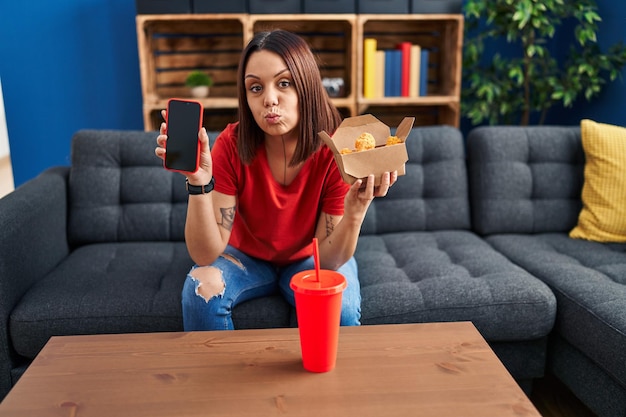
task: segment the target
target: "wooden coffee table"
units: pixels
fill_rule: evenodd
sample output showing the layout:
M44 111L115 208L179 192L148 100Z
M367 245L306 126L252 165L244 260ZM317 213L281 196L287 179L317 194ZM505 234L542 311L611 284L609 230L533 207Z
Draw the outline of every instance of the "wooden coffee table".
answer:
M337 364L333 371L321 374L309 373L302 368L297 329L244 330L220 332L193 332L53 337L0 405L0 416L62 416L73 417L106 416L152 417L167 416L185 417L198 416L355 416L359 417L426 416L495 416L541 416L470 322L446 323L363 326L341 328Z

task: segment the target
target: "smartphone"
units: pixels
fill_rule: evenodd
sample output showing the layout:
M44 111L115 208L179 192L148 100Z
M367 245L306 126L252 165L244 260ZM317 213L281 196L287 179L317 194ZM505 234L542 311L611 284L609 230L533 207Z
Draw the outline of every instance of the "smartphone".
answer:
M166 152L164 164L166 168L173 171L194 172L198 170L200 159L200 142L198 138L198 133L202 126L203 114L203 108L202 104L196 101L180 99L171 99L168 101L166 118L168 139L166 145Z

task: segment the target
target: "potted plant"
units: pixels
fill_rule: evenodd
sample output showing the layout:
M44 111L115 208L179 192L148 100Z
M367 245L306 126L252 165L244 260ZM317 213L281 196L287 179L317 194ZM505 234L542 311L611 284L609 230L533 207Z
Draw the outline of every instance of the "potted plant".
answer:
M207 97L209 93L209 88L213 85L213 81L210 75L202 71L198 70L195 70L189 73L185 81L185 85L190 88L191 94L193 97L200 98Z
M576 99L583 97L589 101L599 93L607 81L616 79L626 63L626 47L621 43L611 46L606 53L602 52L597 43L598 24L601 20L594 0L515 0L467 0L464 9L466 27L465 44L463 52L463 73L462 114L470 119L475 126L481 123L528 125L532 119L541 125L544 121L547 111L556 104L570 108ZM558 29L573 28L573 38L567 55L559 44L558 59L551 54L550 44ZM492 57L485 56L486 43L490 41L491 50L498 50ZM559 32L559 42L564 39Z

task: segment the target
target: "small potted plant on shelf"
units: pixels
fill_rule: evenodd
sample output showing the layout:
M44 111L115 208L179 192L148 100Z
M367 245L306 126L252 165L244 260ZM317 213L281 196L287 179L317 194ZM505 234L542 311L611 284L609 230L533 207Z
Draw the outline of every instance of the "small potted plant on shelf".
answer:
M198 70L193 70L195 71L190 72L185 81L185 85L191 89L191 94L193 97L200 98L207 97L209 93L209 87L213 85L213 81L210 75L202 71Z

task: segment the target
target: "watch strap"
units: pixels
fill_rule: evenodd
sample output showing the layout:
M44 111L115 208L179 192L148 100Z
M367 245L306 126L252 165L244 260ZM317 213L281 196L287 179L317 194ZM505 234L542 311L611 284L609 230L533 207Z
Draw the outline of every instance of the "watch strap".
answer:
M190 196L191 195L196 195L207 194L211 192L214 188L215 181L212 177L210 181L208 184L201 186L193 185L189 184L189 180L186 180L186 188Z

